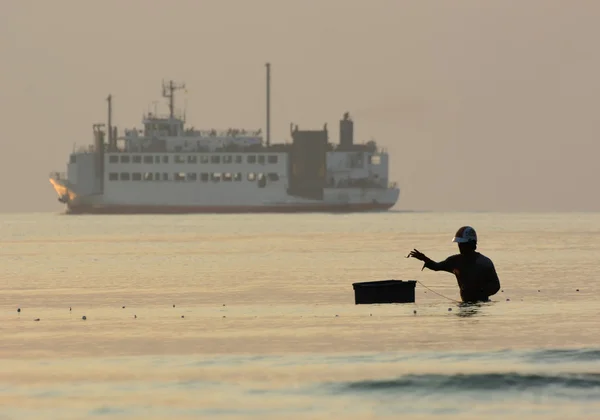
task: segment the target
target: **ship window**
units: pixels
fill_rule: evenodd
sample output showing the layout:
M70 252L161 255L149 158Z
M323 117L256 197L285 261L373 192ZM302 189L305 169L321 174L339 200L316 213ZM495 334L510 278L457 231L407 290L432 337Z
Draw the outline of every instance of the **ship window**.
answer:
M169 177L168 173L162 173L162 180L165 181L169 181Z
M139 181L143 178L142 177L141 173L132 173L132 180L135 181Z
M233 176L233 180L236 181L242 181L242 173L235 173Z
M378 155L374 155L370 156L370 164L373 165L379 165L381 162L381 157Z
M130 174L126 172L122 172L124 173L120 173L120 180L125 181L129 181L130 179Z
M200 163L204 164L209 163L209 157L206 155L201 155L200 158Z
M75 154L71 154L70 157L70 163L76 163L76 156Z
M193 172L189 173L187 173L187 180L190 181L196 181L197 179L197 173Z
M207 182L209 179L209 174L207 173L201 173L200 176L200 180L204 182Z
M164 164L168 164L169 162L169 156L167 155L163 155L162 157L162 161Z
M149 155L151 156L144 156L143 160L145 164L152 164L154 161L153 156Z
M185 174L183 173L174 173L174 181L184 181L185 179Z
M155 158L154 163L159 164L160 162L160 156L155 156Z
M187 162L191 164L196 164L197 162L197 156L193 155L188 155L188 157Z
M256 178L256 174L254 173L248 173L247 177L248 181L254 181Z
M232 179L232 174L230 173L224 173L223 176L223 181L231 181Z
M263 155L259 155L258 158L258 163L261 164L265 164L265 156Z
M118 163L118 156L116 155L110 155L109 158L109 163Z
M242 163L242 156L240 155L236 155L235 158L235 163L240 164Z
M256 163L256 156L254 155L251 155L247 156L247 163Z
M268 173L268 175L267 176L269 181L278 181L279 179L279 175L276 173Z
M175 163L185 163L185 160L183 156L179 155L175 155Z
M218 155L215 155L211 156L211 163L220 163L220 156Z
M278 156L276 155L269 155L268 158L268 163L271 164L276 164L278 161Z
M119 173L109 173L109 180L112 181L117 181L119 177L118 174Z
M156 181L160 181L161 177L160 179L160 173L155 173L154 176L154 180Z
M144 176L144 180L147 181L152 181L153 179L153 174L151 173L145 173Z
M138 155L134 155L132 159L132 162L135 163L141 163L142 161L142 157Z
M221 175L220 173L212 173L211 176L211 180L215 182L216 182L220 181Z
M130 162L130 158L129 155L122 155L120 158L121 163L128 163Z
M263 188L266 186L266 178L265 174L261 173L259 173L257 179L258 177L258 187Z
M223 163L232 163L232 156L230 155L224 155L223 158Z

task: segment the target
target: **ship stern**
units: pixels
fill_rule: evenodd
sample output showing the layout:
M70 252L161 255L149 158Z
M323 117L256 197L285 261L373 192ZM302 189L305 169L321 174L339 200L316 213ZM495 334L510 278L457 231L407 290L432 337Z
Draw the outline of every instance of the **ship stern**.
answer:
M75 200L77 196L69 185L66 175L64 173L54 172L49 175L49 181L52 186L57 194L58 198L58 201L64 204L68 204Z
M396 182L394 182L390 184L389 183L386 193L388 200L391 204L389 208L390 208L394 207L397 203L399 199L400 195L400 189Z

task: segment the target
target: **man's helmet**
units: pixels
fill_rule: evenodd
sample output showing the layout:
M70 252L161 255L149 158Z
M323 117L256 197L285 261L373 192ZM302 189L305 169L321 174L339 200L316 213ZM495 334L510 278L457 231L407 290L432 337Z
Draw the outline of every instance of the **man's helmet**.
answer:
M477 242L477 236L475 231L472 227L468 226L464 226L457 230L452 242L458 243Z

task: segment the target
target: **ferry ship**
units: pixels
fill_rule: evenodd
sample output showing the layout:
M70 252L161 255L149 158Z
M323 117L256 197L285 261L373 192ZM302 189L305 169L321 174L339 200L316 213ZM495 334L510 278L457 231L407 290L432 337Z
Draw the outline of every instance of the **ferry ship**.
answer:
M126 129L120 136L117 127L112 126L112 97L108 96L108 124L93 124L94 143L87 147L74 150L70 155L66 173L52 172L49 180L69 214L259 213L387 211L397 203L401 189L389 180L389 155L372 140L361 145L354 142L354 123L347 112L339 122L339 144L330 143L326 124L320 130L300 130L297 125L291 124L291 142L276 144L270 143L270 66L267 62L266 142L260 130L230 129L224 131L195 129L186 126L185 117L175 113L175 92L186 87L170 81L163 84L162 96L168 100L169 114L164 116L149 112L143 115L143 129Z

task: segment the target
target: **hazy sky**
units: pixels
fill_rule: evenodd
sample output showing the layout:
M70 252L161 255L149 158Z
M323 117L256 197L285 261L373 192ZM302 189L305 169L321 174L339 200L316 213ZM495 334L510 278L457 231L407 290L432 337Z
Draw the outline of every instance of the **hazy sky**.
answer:
M338 142L338 119L348 110L355 119L355 135L361 142L373 138L391 153L391 177L401 185L400 209L462 210L600 210L598 189L600 144L600 61L598 50L600 2L595 0L437 0L180 0L162 1L140 0L0 0L0 49L2 152L0 156L1 211L62 211L47 177L50 171L64 171L73 144L86 145L92 142L92 123L106 121L106 95L114 95L114 121L120 128L139 126L141 115L157 99L165 110L160 89L163 77L187 83L187 120L197 128L265 128L265 61L272 62L272 141L288 141L290 121L306 129L318 129L328 121L331 140Z

